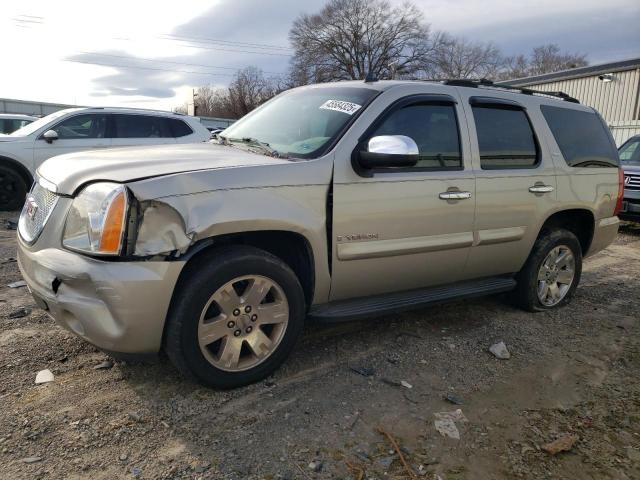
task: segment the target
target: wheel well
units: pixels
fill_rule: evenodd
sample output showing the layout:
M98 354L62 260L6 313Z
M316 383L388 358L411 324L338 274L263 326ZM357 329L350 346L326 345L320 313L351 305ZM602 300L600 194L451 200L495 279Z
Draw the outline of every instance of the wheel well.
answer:
M19 162L13 159L4 156L0 156L0 164L4 164L14 169L23 179L28 189L30 188L33 182L33 177L27 168Z
M572 209L558 212L550 216L545 222L542 227L541 232L546 229L563 228L572 232L578 239L580 243L583 255L588 251L593 237L595 222L594 215L590 211L582 209Z
M315 278L314 273L313 253L310 245L306 238L299 234L287 231L254 231L223 235L204 240L194 245L186 254L188 258L187 265L197 262L199 258L207 252L222 246L239 245L248 245L264 250L279 258L287 264L297 276L304 291L306 304L310 306L313 298Z

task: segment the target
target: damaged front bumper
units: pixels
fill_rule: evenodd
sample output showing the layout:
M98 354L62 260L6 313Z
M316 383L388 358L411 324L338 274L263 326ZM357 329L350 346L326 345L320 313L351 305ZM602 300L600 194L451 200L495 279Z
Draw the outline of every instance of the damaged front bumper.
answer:
M114 353L141 355L154 354L160 350L165 320L175 286L185 261L103 261L55 248L47 248L37 251L30 251L19 239L18 244L18 262L20 270L38 304L45 309L60 325L101 349Z

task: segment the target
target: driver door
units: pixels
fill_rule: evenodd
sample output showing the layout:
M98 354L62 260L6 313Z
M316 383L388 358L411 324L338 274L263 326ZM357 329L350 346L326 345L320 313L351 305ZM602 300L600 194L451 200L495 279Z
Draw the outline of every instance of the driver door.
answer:
M36 139L34 147L34 165L36 169L42 162L51 157L68 153L109 147L111 142L107 135L107 114L78 114L67 118L50 128L58 133L58 138L49 142L43 138L44 131Z
M399 135L410 137L418 145L419 159L415 166L358 171L346 158L336 158L333 192L333 227L332 284L330 301L445 284L462 279L473 238L473 227L475 207L475 181L470 159L468 137L464 115L456 99L448 95L412 95L399 98L377 118L358 140L358 149L367 144L371 138L383 135ZM338 151L337 155L343 156L348 152Z

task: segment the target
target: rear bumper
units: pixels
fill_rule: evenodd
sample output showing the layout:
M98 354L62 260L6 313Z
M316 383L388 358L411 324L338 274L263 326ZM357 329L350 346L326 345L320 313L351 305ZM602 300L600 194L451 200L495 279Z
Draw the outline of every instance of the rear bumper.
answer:
M56 322L85 340L106 351L140 355L157 353L161 346L164 325L172 294L185 262L122 262L102 261L54 248L48 248L35 252L28 250L19 240L18 245L18 263L21 272L39 306L46 309Z
M590 256L602 250L611 244L616 238L620 222L618 217L614 216L601 219L596 222L594 233L590 248L585 256Z
M623 202L622 210L619 215L620 218L624 220L640 221L640 191L634 192L638 198L627 194L627 191L625 191L625 196Z

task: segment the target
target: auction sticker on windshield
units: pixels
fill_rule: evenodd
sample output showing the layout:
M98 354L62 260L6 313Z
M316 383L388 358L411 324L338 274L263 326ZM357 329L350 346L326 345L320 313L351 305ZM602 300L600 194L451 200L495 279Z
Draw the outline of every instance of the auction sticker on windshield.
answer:
M323 109L337 111L351 115L358 111L361 107L361 105L345 101L337 100L328 100L318 108Z

